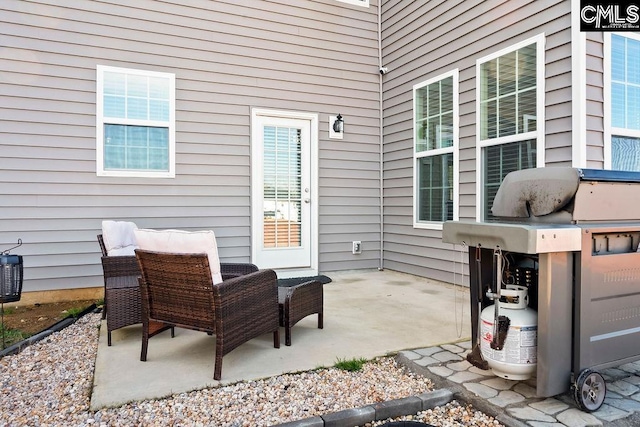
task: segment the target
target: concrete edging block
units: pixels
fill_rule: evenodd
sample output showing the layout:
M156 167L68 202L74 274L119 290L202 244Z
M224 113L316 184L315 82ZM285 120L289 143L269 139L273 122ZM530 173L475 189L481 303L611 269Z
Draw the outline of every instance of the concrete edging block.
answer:
M445 389L439 389L431 392L424 393L416 396L422 402L422 406L420 410L425 410L432 409L438 406L441 406L450 402L453 400L453 392L449 390Z
M324 427L325 423L321 417L315 416L317 417L311 417L303 419L280 424L278 424L278 427Z
M358 425L363 425L375 420L375 411L374 407L369 405L363 407L348 409L328 414L322 415L321 417L324 421L324 427L352 427Z
M418 397L413 396L409 397L386 401L372 405L375 410L375 420L383 420L416 413L422 411L423 401Z

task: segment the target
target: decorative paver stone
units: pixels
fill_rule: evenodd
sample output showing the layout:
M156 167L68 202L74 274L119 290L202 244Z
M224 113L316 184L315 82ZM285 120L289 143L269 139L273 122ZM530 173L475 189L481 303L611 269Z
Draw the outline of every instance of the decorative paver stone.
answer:
M508 408L507 411L508 414L518 419L528 421L533 421L548 422L552 423L556 421L556 419L549 415L530 407L521 407L519 408Z
M448 351L440 351L442 352L435 353L431 356L434 358L442 362L457 361L463 360L462 359L459 355L452 353Z
M448 380L450 380L457 383L461 383L469 381L473 381L482 377L478 375L467 371L463 371L461 372L457 372L454 374L448 377Z
M400 354L410 360L416 360L421 358L422 356L416 352L407 350L409 351L401 351Z
M430 348L425 348L414 350L417 353L423 356L430 356L441 351L440 347L428 347Z
M529 421L528 424L532 427L567 427L563 425L563 424L555 422L545 422L533 421Z
M624 396L631 396L639 391L639 387L636 386L626 381L622 380L618 380L613 382L606 385L607 389L615 392L620 394Z
M578 427L601 426L602 422L593 415L579 410L574 408L560 413L556 415L557 420L565 425L569 427Z
M490 387L494 388L498 390L509 390L518 382L514 381L508 380L502 378L496 377L497 378L488 379L481 382Z
M513 390L521 394L526 398L532 398L536 397L536 389L527 384L523 383L517 383Z
M447 364L446 366L451 369L455 371L463 371L468 369L472 366L468 361L464 360L463 361L451 363Z
M446 377L450 376L453 372L453 371L443 366L429 366L428 369L433 373L442 377Z
M469 367L469 371L486 377L495 377L495 374L489 369L490 370L485 370L478 368L474 366Z
M497 397L490 399L489 398L489 402L501 407L505 407L512 404L522 402L526 399L520 394L510 390L500 391Z
M565 410L570 406L556 399L552 398L549 398L542 401L538 402L531 403L529 406L536 409L548 414L552 415Z
M435 364L440 362L433 358L428 356L426 356L414 361L414 363L415 363L420 366L424 367L430 365Z
M640 402L630 399L614 399L608 400L607 398L606 403L611 406L630 413L636 412L640 412Z
M497 396L498 392L494 389L478 383L468 383L463 386L471 392L482 398L486 399L491 398Z
M622 380L620 381L625 381L637 386L640 386L640 377L635 375L633 376L632 376L625 378Z
M455 344L467 350L470 350L472 347L472 342L470 341L463 341Z
M453 344L445 344L441 346L443 349L452 353L457 354L462 353L464 350L464 348L458 346Z
M605 380L610 381L615 381L624 378L628 377L630 374L627 372L623 370L616 368L609 368L602 371L601 372L602 375Z

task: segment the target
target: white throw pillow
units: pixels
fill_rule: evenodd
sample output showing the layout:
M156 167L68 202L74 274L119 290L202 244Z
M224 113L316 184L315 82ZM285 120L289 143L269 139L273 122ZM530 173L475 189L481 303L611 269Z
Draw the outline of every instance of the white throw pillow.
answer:
M140 249L158 252L185 254L206 253L210 264L213 283L216 284L223 282L222 277L216 241L214 232L210 230L192 232L180 230L166 230L136 229L134 232L137 244Z
M102 222L102 231L103 239L108 256L116 256L135 255L136 243L134 232L137 228L136 224L132 222L106 220Z

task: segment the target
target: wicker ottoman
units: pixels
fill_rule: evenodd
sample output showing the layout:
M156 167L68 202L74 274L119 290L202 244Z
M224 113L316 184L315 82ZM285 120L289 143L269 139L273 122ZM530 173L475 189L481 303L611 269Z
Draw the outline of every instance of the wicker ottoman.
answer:
M323 285L318 281L311 281L290 287L278 287L278 295L280 314L279 320L281 326L285 327L285 345L291 346L291 328L302 319L312 314L318 314L318 328L323 329Z

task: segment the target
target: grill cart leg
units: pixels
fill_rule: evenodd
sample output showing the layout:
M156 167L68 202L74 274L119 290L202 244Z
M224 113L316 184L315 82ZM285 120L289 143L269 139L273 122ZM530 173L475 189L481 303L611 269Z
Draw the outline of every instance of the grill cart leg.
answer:
M599 373L590 369L586 369L582 371L573 385L574 399L580 409L587 412L594 412L600 408L604 401L606 393L606 388L605 381Z

